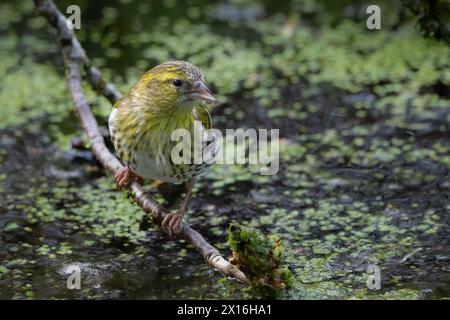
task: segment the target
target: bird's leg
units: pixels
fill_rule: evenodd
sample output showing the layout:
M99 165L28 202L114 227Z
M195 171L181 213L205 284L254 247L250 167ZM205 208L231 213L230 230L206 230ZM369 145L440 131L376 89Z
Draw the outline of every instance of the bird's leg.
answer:
M156 180L154 181L150 184L149 189L158 189L160 185L161 185L165 182L163 182L159 180Z
M188 203L192 195L192 191L195 183L195 178L191 178L186 184L187 189L185 197L182 204L178 210L174 213L169 213L164 219L161 224L163 227L167 227L170 236L177 234L181 232L182 221L183 217L188 205Z
M123 167L115 176L115 181L118 187L121 188L128 187L133 180L136 180L141 183L143 182L143 178L139 176L135 173L128 167Z

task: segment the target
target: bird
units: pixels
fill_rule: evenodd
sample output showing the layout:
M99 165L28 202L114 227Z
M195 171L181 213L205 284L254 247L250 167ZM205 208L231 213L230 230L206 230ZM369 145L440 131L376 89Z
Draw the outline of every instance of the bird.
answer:
M176 184L184 183L186 187L186 193L181 205L177 210L166 215L161 224L163 228L167 228L170 237L180 233L182 228L182 221L192 195L192 191L197 177L205 173L220 149L217 136L212 129L212 119L209 111L216 104L216 99L206 84L204 72L195 65L188 62L175 60L160 64L145 73L124 97L115 103L108 120L110 134L116 153L124 166L115 176L116 185L120 188L128 187L132 181L142 181L147 179ZM172 140L172 133L177 129L183 129L190 133L192 139L194 135L195 123L199 123L198 129L205 141L201 142L200 147L209 161L180 163L172 159L172 151L178 142ZM196 143L191 140L191 147Z

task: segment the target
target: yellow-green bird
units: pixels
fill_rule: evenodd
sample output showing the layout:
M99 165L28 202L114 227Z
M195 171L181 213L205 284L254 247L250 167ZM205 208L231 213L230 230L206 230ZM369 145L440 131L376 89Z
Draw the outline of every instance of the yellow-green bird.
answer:
M133 179L148 178L171 183L186 183L187 189L185 198L180 208L174 213L169 214L162 222L162 226L167 228L170 235L181 232L181 222L191 196L196 176L204 173L210 163L189 164L174 162L171 156L173 148L179 142L171 140L172 133L177 129L185 129L192 133L194 129L194 121L201 123L200 130L206 131L211 128L211 117L208 109L216 100L206 85L204 74L198 67L190 63L182 61L170 61L155 67L144 74L127 95L116 103L109 117L109 130L116 152L123 163L126 167L114 177L119 188L128 186ZM201 145L201 148L208 148L214 157L218 151L217 139L210 137L208 142Z

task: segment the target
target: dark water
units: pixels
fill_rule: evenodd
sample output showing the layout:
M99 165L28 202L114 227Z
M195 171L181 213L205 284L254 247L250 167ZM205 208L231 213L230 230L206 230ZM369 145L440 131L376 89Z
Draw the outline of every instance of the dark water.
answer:
M386 49L386 63L379 62L365 79L357 75L368 71L361 65L376 59L376 48L362 45L354 28L344 27L345 19L364 22L362 3L346 1L320 2L298 1L251 1L247 3L195 1L188 5L176 2L147 3L132 1L75 1L82 9L82 29L77 34L89 55L124 92L141 73L164 59L173 58L199 61L206 69L213 91L219 93L224 102L213 112L217 128L279 128L282 143L280 173L266 178L250 174L247 167L216 168L200 181L188 215L189 223L227 256L226 229L230 222L237 221L280 236L285 246L286 265L294 272L295 286L285 293L286 298L338 299L354 298L393 299L450 297L450 217L449 64L443 44L430 43L438 48L422 54L418 64L406 53L405 61L389 60L398 51ZM90 298L121 299L200 298L244 298L243 285L227 279L208 267L190 246L165 235L120 193L116 192L112 179L106 176L89 151L71 147L71 140L82 137L66 92L55 84L64 83L62 61L45 24L35 19L32 7L8 2L0 7L4 16L13 17L0 30L2 36L14 45L1 47L3 77L14 77L18 87L33 84L31 98L19 105L0 88L6 115L19 110L17 119L2 123L0 130L0 230L0 299ZM412 24L405 27L406 35L398 31L398 4L386 0L382 5L389 43L399 43L398 48L417 42L414 52L422 52L424 47ZM367 264L380 265L382 272L382 290L373 293L365 288ZM343 64L359 56L368 58L343 76L326 74L333 64ZM91 94L89 98L101 126L105 129L108 104ZM81 290L69 290L66 286L69 265L81 268ZM150 189L160 202L173 204L180 191L167 186L166 193ZM306 28L306 43L287 36L291 27L299 34ZM262 63L243 75L238 72L252 65L260 57ZM346 88L338 79L346 83L355 82L358 89ZM39 89L39 83L53 83L55 88ZM220 66L228 62L232 80ZM399 73L406 67L410 76L397 79ZM313 44L329 38L326 49ZM418 71L425 62L433 66L422 72ZM321 55L328 50L335 53L331 58ZM9 56L19 57L17 63L9 63ZM29 91L21 88L15 100ZM74 1L60 1L60 9ZM391 98L404 96L407 102ZM306 66L306 73L297 66Z

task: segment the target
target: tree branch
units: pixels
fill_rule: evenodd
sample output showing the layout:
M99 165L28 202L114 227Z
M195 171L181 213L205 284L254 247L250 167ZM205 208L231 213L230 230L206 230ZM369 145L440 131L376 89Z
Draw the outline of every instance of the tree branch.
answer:
M96 91L104 96L113 104L122 96L114 87L103 79L100 71L92 66L74 32L67 27L66 19L51 0L34 0L38 13L47 19L48 23L55 28L57 40L60 44L66 69L66 74L73 102L82 125L92 144L91 150L104 168L114 174L124 167L120 162L108 149L100 132L95 118L92 113L81 84L82 79L81 72L83 67L91 85ZM238 268L222 257L218 250L208 243L201 234L194 230L188 225L183 223L182 230L178 236L190 242L211 266L226 275L231 276L242 281L247 281L246 276ZM136 202L146 213L150 214L160 222L169 212L163 208L151 197L146 193L138 182L131 182L130 190Z

